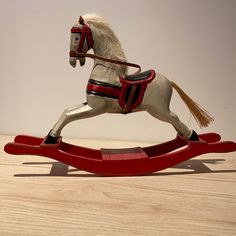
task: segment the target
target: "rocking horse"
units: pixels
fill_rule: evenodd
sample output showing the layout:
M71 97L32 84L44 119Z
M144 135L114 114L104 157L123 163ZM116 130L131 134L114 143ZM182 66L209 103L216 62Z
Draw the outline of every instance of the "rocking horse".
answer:
M157 73L152 69L142 72L140 66L136 64L127 62L124 52L118 39L109 25L102 17L95 15L88 14L80 17L78 21L71 29L70 58L70 62L71 66L76 67L77 60L83 67L87 57L94 59L94 65L87 86L87 101L79 105L65 110L48 135L44 138L40 138L24 135L20 135L16 136L14 142L5 145L5 150L7 153L20 155L38 155L48 157L59 161L74 167L80 169L100 175L109 176L118 176L143 175L162 170L176 165L181 162L201 154L213 152L227 152L236 151L236 143L228 141L226 142L220 142L221 136L215 133L208 133L198 135L195 131L188 128L169 107L173 88L175 89L183 100L198 123L202 127L208 126L213 120L212 116L204 109L195 102L175 83L169 80L162 75ZM140 111L145 111L157 119L170 123L177 130L177 137L171 141L153 146L141 148L141 147L118 149L101 149L99 150L76 146L62 141L61 132L64 127L69 123L76 120L89 118L105 113L121 113L125 114ZM137 72L131 75L127 75L127 67L133 67L138 69ZM93 48L94 54L86 53Z

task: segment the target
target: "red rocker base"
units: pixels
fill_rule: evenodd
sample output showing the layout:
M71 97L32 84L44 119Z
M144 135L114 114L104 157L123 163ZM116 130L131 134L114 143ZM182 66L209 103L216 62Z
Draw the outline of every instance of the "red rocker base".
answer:
M82 147L77 146L63 142L61 137L55 145L49 145L44 143L44 139L40 138L23 135L16 136L14 142L6 144L4 148L5 151L10 154L23 155L37 155L51 158L76 168L104 176L122 176L145 175L171 167L196 156L207 153L222 153L236 151L236 143L230 141L220 142L221 136L215 133L208 133L199 135L200 141L195 142L187 141L178 136L173 140L157 145L142 148L140 147L120 149L103 149L99 150ZM176 150L182 147L182 149Z

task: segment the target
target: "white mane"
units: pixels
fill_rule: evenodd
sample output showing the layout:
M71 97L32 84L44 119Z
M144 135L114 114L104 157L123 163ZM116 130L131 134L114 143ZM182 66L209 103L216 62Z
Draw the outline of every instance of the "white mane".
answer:
M92 30L93 35L94 39L94 43L95 47L102 47L102 52L98 52L99 50L96 52L98 55L105 56L111 59L115 59L123 61L126 61L126 58L120 42L107 21L102 17L95 14L85 14L87 15L83 15L83 19L89 24ZM119 74L126 74L127 70L127 66L118 65L109 63L109 66L114 68L117 72Z

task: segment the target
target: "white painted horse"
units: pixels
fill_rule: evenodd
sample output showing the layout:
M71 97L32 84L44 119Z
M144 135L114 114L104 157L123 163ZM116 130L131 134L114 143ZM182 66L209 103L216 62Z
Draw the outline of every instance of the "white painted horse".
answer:
M170 81L161 74L157 74L152 70L140 74L136 74L129 76L126 75L128 65L132 64L126 63L126 58L124 52L118 39L109 25L102 17L96 15L88 14L80 18L78 22L71 28L70 59L70 63L74 68L78 59L82 67L85 63L85 57L92 55L87 53L88 49L93 49L95 57L93 69L89 79L87 91L87 101L81 104L65 110L53 128L47 136L46 143L55 143L60 135L63 128L70 122L77 120L96 116L105 113L124 113L140 111L146 111L155 118L170 123L182 137L188 140L198 141L198 137L196 133L179 120L178 116L169 109L169 106L172 94L172 88L175 88L192 113L194 117L201 127L206 126L214 119L211 116L180 89L174 82ZM124 81L130 81L129 85L124 91L122 88L125 83ZM123 90L123 100L120 98ZM111 63L109 59L115 60ZM139 100L135 106L132 105ZM121 84L122 77L124 84Z

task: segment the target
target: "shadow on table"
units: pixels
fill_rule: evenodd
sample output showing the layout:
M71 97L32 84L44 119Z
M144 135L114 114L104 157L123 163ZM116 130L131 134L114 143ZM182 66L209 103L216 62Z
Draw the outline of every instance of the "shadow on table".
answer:
M226 160L224 159L193 159L185 161L179 164L174 167L172 167L170 171L167 171L168 169L164 171L152 173L149 176L175 175L197 174L202 173L231 173L236 172L236 170L211 170L208 166L207 168L206 164L215 164L213 165L219 164L224 161ZM47 176L57 176L78 177L94 177L98 176L98 175L91 173L86 172L84 173L74 173L76 172L80 172L80 170L78 169L70 169L69 166L60 162L26 162L22 164L25 165L52 165L51 170L50 168L50 173L46 174L16 174L13 176L18 177L26 177ZM178 171L173 171L173 169L178 169ZM184 171L179 171L182 170Z
M183 175L190 174L209 173L231 173L236 172L236 170L230 169L232 170L212 170L205 164L215 164L213 165L221 164L226 159L199 159L193 160L195 159L191 159L189 160L188 160L179 164L172 168L178 169L178 171L173 171L173 169L170 171L169 172L167 168L166 170L161 172L156 172L149 175L153 176L170 175Z

